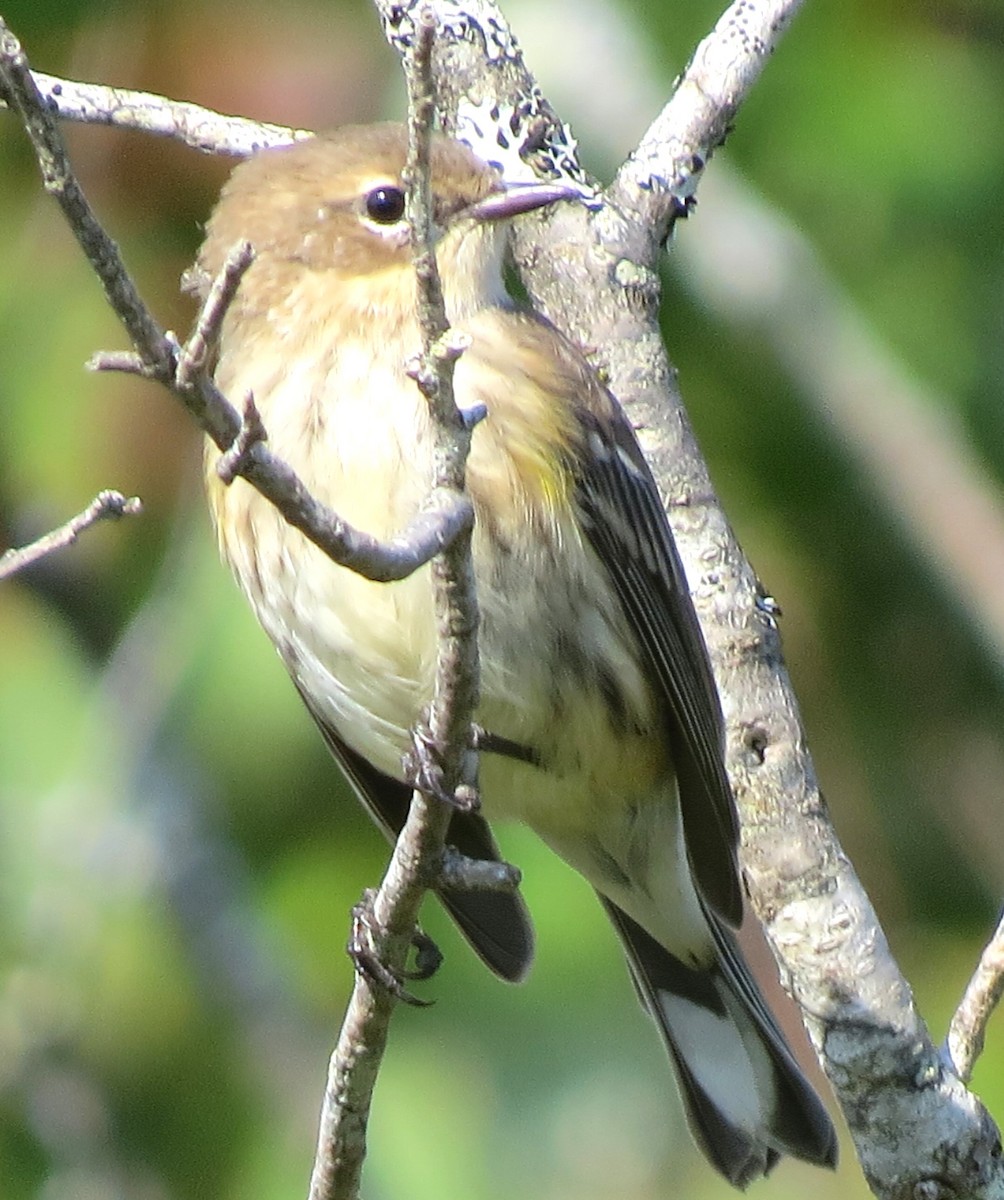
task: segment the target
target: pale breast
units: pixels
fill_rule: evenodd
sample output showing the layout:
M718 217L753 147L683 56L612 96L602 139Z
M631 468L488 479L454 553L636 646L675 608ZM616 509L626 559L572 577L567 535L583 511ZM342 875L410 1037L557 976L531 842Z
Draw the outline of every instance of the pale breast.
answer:
M487 814L525 820L546 835L549 827L597 827L597 809L615 810L625 792L644 796L667 768L658 714L618 604L590 547L582 542L569 504L559 488L537 489L554 500L544 520L538 502L519 493L526 446L512 448L501 402L476 431L470 471L508 491L506 529L488 517L492 493L472 480L472 491L479 509L473 548L481 613L482 702L477 720L493 733L525 747L538 764L514 771L512 762L485 755L483 803ZM320 712L352 747L389 775L399 777L411 729L431 697L437 650L430 580L427 567L399 583L377 584L336 565L294 529L242 479L225 489L210 471L210 498L222 550L261 622L292 674ZM401 531L426 496L431 478L431 441L424 401L398 365L406 357L403 347L378 362L356 340L290 356L285 337L235 362L223 356L216 376L221 386L234 399L251 389L262 413L271 448L295 468L312 492L352 524L381 538ZM522 505L537 504L533 544L512 535ZM457 380L461 403L475 391L476 345Z
M225 489L208 471L209 493L221 549L261 622L295 679L350 744L389 774L398 775L409 728L431 691L435 656L433 613L427 568L396 584L377 584L331 562L242 479ZM267 354L241 355L238 363L223 357L216 380L231 398L252 390L266 426L270 447L295 469L311 492L354 526L381 538L400 531L426 494L430 476L427 421L412 382L366 357L352 343L289 356L281 342Z

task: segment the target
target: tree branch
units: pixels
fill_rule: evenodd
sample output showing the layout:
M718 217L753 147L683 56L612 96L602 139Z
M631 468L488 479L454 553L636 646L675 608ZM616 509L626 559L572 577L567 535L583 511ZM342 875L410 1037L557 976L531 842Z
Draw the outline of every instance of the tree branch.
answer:
M394 974L402 975L421 903L431 882L438 880L445 853L445 839L454 804L472 786L474 758L471 719L478 698L477 611L469 528L432 560L431 571L438 633L435 690L425 729L416 732L417 777L435 780L435 795L417 788L385 877L372 900L372 951ZM452 389L453 367L459 351L451 341L433 245L430 186L430 149L435 113L434 85L431 67L436 21L423 11L419 17L417 37L405 63L409 95L409 154L405 172L418 292L418 311L423 350L413 375L428 402L436 431L434 457L435 486L465 503L464 478L471 431L457 410ZM330 1063L309 1200L356 1200L366 1149L366 1131L373 1089L386 1045L395 998L392 992L357 969L352 998ZM512 886L512 875L496 872L495 879L482 878L482 885Z
M961 1080L968 1081L983 1047L986 1027L1004 992L1004 916L1003 914L994 934L984 950L977 968L953 1017L943 1049Z
M4 83L9 102L18 114L34 148L45 190L57 200L73 233L102 284L107 300L126 328L131 340L150 367L170 360L171 349L164 334L151 317L123 263L116 247L97 220L72 171L61 135L36 86L20 44L0 19L0 78Z
M249 261L239 250L223 270L223 276L200 313L192 339L184 349L158 325L136 290L114 242L102 228L75 178L59 130L40 95L19 42L0 19L0 78L9 100L20 115L34 147L46 189L55 195L73 232L102 283L107 298L133 342L135 353L98 354L91 362L95 369L128 370L160 383L172 391L222 451L238 450L225 456L225 469L237 472L280 510L285 518L338 563L379 582L402 579L429 560L472 524L471 507L446 488L434 488L423 508L402 532L385 544L352 527L311 495L294 471L269 451L259 422L250 437L244 419L215 386L206 368L206 343L216 337L225 309L220 297L232 291Z
M723 144L741 106L804 0L775 0L753 3L739 0L728 7L710 35L698 45L671 98L621 168L606 193L607 202L632 216L632 220L646 228L658 246L664 241L676 216L685 211L713 152Z
M517 867L502 861L470 859L452 847L445 846L438 870L438 887L466 891L516 891L521 883L521 873Z
M0 557L0 581L35 564L45 557L76 542L80 534L101 520L118 518L139 514L142 510L142 504L138 497L127 498L118 491L104 490L80 513L61 526L23 548L6 550Z
M59 78L32 70L34 89L42 98L46 111L61 120L122 128L173 139L203 153L244 157L264 148L312 136L311 132L273 124L257 122L245 117L223 115L192 103L176 101L155 94ZM0 108L12 105L13 99L10 87L0 78Z

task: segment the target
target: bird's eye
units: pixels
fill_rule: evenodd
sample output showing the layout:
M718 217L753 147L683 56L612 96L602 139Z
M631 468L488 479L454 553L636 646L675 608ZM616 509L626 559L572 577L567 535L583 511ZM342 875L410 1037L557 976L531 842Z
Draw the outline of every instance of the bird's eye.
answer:
M394 224L401 220L405 211L405 195L402 189L392 186L380 186L369 192L365 197L365 210L368 217L375 222L386 225Z

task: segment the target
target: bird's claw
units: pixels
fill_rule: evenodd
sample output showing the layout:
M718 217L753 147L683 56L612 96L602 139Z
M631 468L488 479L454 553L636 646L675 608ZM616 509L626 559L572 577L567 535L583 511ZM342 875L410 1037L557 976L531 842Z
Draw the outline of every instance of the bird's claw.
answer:
M463 778L452 791L446 786L440 745L428 727L420 723L412 731L412 749L406 755L404 761L405 776L408 783L420 791L461 812L475 812L480 806L480 798L476 785Z
M398 971L388 966L383 960L375 945L374 891L368 888L352 910L352 927L347 949L356 972L382 987L397 999L414 1007L427 1007L435 1002L417 997L405 988L404 980L423 981L433 977L444 957L435 942L417 926L410 941L416 952L415 966L413 970Z

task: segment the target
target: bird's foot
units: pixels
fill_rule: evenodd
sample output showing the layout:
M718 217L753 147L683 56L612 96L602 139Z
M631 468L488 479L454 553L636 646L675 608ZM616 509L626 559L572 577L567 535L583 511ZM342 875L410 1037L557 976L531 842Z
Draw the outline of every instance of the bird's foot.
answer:
M442 757L442 747L426 724L420 721L412 730L412 749L405 755L404 764L405 780L420 791L461 812L477 811L480 806L480 798L476 782L476 760L473 752L466 756L471 760L470 769L464 773L455 787L451 789L446 785Z
M412 934L411 944L415 951L415 967L411 970L398 970L385 963L376 945L376 921L373 908L375 892L366 888L361 899L352 909L352 928L347 949L356 971L385 989L397 999L415 1007L429 1007L433 1002L415 996L404 987L405 981L423 981L433 977L442 962L443 956L435 942L417 926Z

